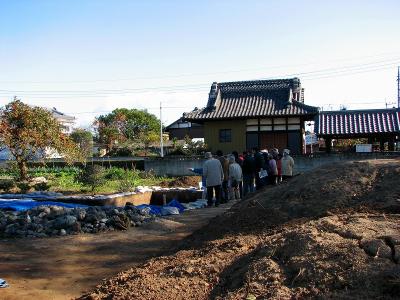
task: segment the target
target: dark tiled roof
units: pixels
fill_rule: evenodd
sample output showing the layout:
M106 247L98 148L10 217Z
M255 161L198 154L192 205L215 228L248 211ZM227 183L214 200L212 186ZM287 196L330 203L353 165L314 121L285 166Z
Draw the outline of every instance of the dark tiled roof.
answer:
M189 120L229 119L238 118L272 116L316 115L318 108L306 105L300 101L295 101L290 99L291 95L290 91L302 92L299 78L292 79L264 80L217 83L213 83L210 92L207 107L183 114L184 119Z
M188 120L192 120L222 119L267 116L282 116L316 114L317 112L317 107L308 106L300 102L295 102L287 104L273 99L269 99L262 96L248 96L250 97L226 98L222 99L220 105L215 109L206 109L208 108L193 111L184 115L184 118Z
M320 112L318 116L315 119L315 131L319 136L334 135L357 135L368 134L389 133L400 132L400 111L395 109L381 109L379 110L346 110L340 111Z

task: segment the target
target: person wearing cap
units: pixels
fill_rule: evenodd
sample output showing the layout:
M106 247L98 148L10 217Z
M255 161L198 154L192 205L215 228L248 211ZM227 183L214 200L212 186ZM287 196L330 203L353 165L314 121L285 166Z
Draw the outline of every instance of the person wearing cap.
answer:
M281 160L282 168L282 178L285 179L291 178L293 175L294 161L292 157L290 155L290 150L288 149L284 149L283 152L283 156Z
M277 184L277 176L278 174L277 165L276 161L271 153L269 154L268 155L268 176L270 183L270 184L275 185Z
M217 159L213 158L211 152L206 152L205 155L206 160L203 166L203 175L206 180L207 198L208 206L211 207L213 203L213 195L215 191L215 199L216 197L215 207L219 206L221 199L221 185L224 177L224 173L220 161Z

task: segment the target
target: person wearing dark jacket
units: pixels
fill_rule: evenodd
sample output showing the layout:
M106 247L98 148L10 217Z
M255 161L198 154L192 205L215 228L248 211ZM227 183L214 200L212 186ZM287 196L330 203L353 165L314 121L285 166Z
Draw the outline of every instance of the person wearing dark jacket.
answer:
M255 172L255 176L256 190L258 190L262 188L263 184L261 178L259 177L259 173L264 167L265 163L263 155L259 150L259 149L255 147L253 150L255 162L255 168L256 168Z
M224 175L222 183L222 196L221 194L222 201L220 202L224 203L228 202L229 198L228 189L229 169L229 160L223 156L223 152L220 150L219 150L216 152L217 158L220 162L222 166Z
M242 169L243 177L243 196L245 196L249 193L254 191L254 181L256 169L255 164L255 160L251 152L249 150L244 157Z

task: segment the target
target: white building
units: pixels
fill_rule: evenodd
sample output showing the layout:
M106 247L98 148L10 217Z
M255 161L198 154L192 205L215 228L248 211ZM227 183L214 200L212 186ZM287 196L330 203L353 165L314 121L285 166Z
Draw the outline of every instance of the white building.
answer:
M55 119L62 125L63 131L63 132L67 134L71 134L75 126L76 118L72 116L67 115L59 111L54 107L53 107L51 111L52 114Z

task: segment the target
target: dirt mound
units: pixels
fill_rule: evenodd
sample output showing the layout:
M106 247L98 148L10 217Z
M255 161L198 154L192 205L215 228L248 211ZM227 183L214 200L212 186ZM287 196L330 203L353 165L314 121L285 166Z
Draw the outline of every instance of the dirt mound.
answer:
M345 163L332 165L297 177L279 187L268 188L237 204L223 216L213 220L210 224L187 239L175 255L156 258L141 266L124 272L100 285L91 293L84 295L81 299L260 299L340 298L396 299L400 292L400 189L398 178L400 174L400 160Z
M201 177L199 176L180 176L182 177L178 177L171 181L164 181L160 183L160 186L163 187L197 187L199 186L199 182L201 182Z
M272 228L291 220L301 218L316 218L350 209L376 209L393 213L400 213L400 187L398 183L400 176L400 160L377 161L351 162L329 165L293 178L289 181L277 187L271 187L260 191L248 199L233 207L230 212L215 221L212 227L213 237L220 235L243 233L252 233Z

